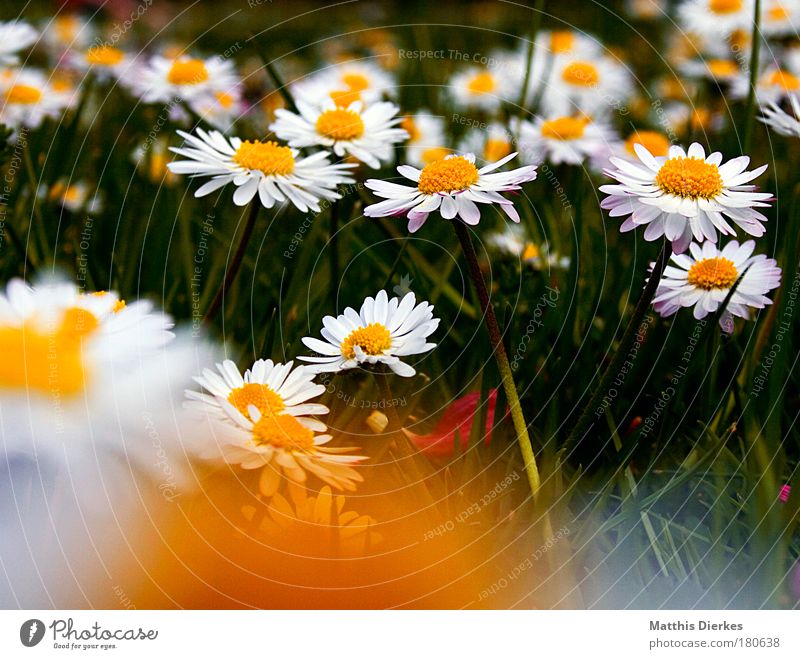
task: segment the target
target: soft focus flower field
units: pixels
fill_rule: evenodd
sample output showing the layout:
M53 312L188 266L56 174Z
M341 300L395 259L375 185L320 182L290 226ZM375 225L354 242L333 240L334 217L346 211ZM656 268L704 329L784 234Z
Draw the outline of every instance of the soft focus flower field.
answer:
M6 608L339 608L795 608L800 605L798 315L800 284L800 0L674 0L392 3L97 1L3 5L0 27L0 270L0 605Z

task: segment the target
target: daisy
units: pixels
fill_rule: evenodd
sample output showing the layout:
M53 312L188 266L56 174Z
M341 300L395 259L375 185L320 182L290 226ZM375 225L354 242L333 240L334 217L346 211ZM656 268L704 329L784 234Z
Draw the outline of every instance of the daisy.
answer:
M194 177L208 176L212 178L195 192L195 197L202 197L230 183L237 187L232 198L237 206L247 205L257 194L262 205L267 208L288 200L303 213L309 210L319 212L321 199L334 200L341 196L336 190L337 184L354 182L347 172L351 164L330 164L327 152L320 151L307 157L300 157L298 150L270 141L243 141L237 137L227 138L217 131L207 132L197 127L195 136L182 131L177 132L190 145L185 148L170 147L171 151L188 159L169 163L168 169L175 174L188 174Z
M733 83L742 79L742 72L738 64L734 59L728 58L708 58L706 59L691 59L684 62L679 66L682 73L688 77L693 78L706 78L718 83Z
M131 58L123 51L107 44L96 44L82 52L76 51L71 52L68 61L71 67L85 73L91 71L102 81L122 77L131 63Z
M735 240L729 242L721 251L713 242L707 241L701 245L694 242L689 245L689 254L673 255L671 259L673 265L667 267L659 283L654 302L655 310L664 317L672 316L680 307L694 307L694 318L701 319L717 310L739 278L740 282L720 320L723 330L730 333L733 329L733 316L748 318L750 308L761 309L772 302L765 294L780 286L781 270L774 259L769 259L763 254L752 256L756 241L750 240L741 245Z
M491 234L488 238L488 243L503 253L513 257L531 266L536 270L550 269L568 269L570 264L570 257L562 256L551 250L549 245L546 241L540 247L528 239L522 225L507 225L503 231Z
M324 405L306 402L325 393L325 386L313 382L315 374L303 365L293 368L293 362L282 364L260 358L243 375L233 361L227 360L216 365L218 373L206 368L202 375L193 379L209 393L188 391L186 407L211 414L221 418L228 417L220 402L226 401L247 417L249 408L253 404L262 415L287 414L296 417L299 422L313 429L325 431L325 426L314 420L308 419L305 415L327 414L330 410Z
M145 103L170 102L176 98L185 101L191 101L203 96L212 96L218 92L229 93L231 89L238 86L239 82L232 61L216 57L204 59L184 55L172 59L155 54L145 65L129 72L125 79L132 90L140 96Z
M727 37L739 30L749 31L754 15L753 0L686 0L677 8L683 31L695 34L704 39L715 40Z
M14 128L24 126L33 129L38 127L46 117L55 118L70 104L71 96L54 89L42 73L31 69L22 69L9 76L0 78L0 122Z
M58 12L58 14L41 25L42 33L42 40L56 59L60 59L63 54L74 49L83 49L89 47L95 37L96 31L90 22L73 13Z
M788 113L775 103L772 103L762 108L763 116L758 118L776 132L782 135L790 137L800 137L800 98L795 94L790 94L788 97L791 108L791 113Z
M499 71L494 68L470 67L453 75L447 86L450 95L457 106L461 108L474 108L489 112L496 110L505 101L517 100L514 94L514 77L509 75L507 71Z
M762 2L761 13L760 30L766 37L777 38L797 36L797 31L800 26L800 2L796 0L766 0Z
M223 131L229 130L235 121L239 119L246 109L242 100L242 90L238 87L232 87L227 92L217 91L212 94L199 96L188 103L192 110L211 126Z
M800 93L800 77L787 70L776 67L770 67L758 77L756 88L756 98L761 103L778 103L789 96ZM747 98L750 87L749 77L741 74L731 87L731 95L737 98Z
M503 158L513 151L513 137L505 126L497 122L492 122L484 129L473 128L467 132L459 146L459 152L464 153L475 153L483 163L494 162Z
M25 49L34 44L39 36L37 30L27 23L19 21L12 21L10 22L0 22L0 65L5 66L16 65L19 61L18 52Z
M332 438L330 434L316 434L326 429L324 424L308 418L303 419L287 414L262 414L255 404L247 405L246 414L241 413L236 406L223 399L219 399L219 403L226 415L226 419L211 418L216 444L213 448L203 450L201 456L207 459L221 457L224 462L237 465L246 470L262 468L259 485L262 494L271 498L279 488L282 474L292 483L298 485L305 483L309 472L337 489L355 490L354 483L363 481L363 477L352 467L368 458L357 455L344 455L357 449L353 447L326 447Z
M44 196L52 201L54 201L67 210L74 213L83 210L90 214L96 214L102 210L102 199L98 192L93 192L88 184L84 181L80 181L73 183L69 183L64 180L59 180L51 186L49 190L44 189Z
M349 155L373 168L379 168L381 163L391 157L393 145L408 138L406 131L396 126L403 120L397 116L398 106L388 102L375 103L366 107L358 100L345 107L337 106L333 100L323 102L320 106L313 106L298 99L297 104L300 115L285 109L278 109L275 113L277 119L269 128L281 139L286 140L291 147L319 146L331 149L339 158Z
M348 107L353 101L361 101L367 104L378 102L387 97L392 98L396 96L396 80L392 75L373 62L363 61L348 61L330 67L292 85L293 97L301 99L309 105L318 105L321 101L330 99L341 107Z
M366 297L359 313L349 306L339 317L326 316L323 320L322 336L325 341L306 336L301 340L308 348L323 356L318 357L300 356L300 360L312 363L311 369L318 373L343 371L365 364L386 364L395 374L410 378L417 371L399 358L428 352L436 346L425 339L438 328L439 319L433 317L433 305L423 301L417 305L414 293L407 293L402 299L395 297L388 299L386 292L382 290L374 297Z
M521 189L521 185L536 178L536 166L530 165L504 172L492 172L517 156L516 151L502 159L478 169L473 154L453 155L426 165L421 171L407 164L396 168L400 174L416 183L415 188L377 179L368 179L364 185L386 200L364 208L364 215L368 217L381 217L404 214L409 220L408 231L414 233L423 225L431 212L438 211L444 219L450 220L458 216L467 224L476 225L480 219L479 204L498 204L513 222L519 222L520 218L511 200L505 199L499 192L515 191Z
M445 146L447 140L444 129L444 122L442 117L429 114L423 110L416 114L403 117L399 126L408 133L409 138L405 148L405 155L406 161L415 166L422 167L433 161L442 159L453 152Z
M736 235L728 219L751 235L760 237L765 231L763 224L767 218L755 208L767 206L772 194L756 192L756 186L748 183L765 172L767 165L747 172L750 157L742 156L722 164L722 156L718 151L706 157L703 146L694 142L686 152L680 146L671 146L667 158L654 156L642 145L634 145L640 162L634 164L623 159L611 157L612 167L605 172L619 183L600 187L600 191L609 195L600 205L614 217L629 216L621 226L621 231L629 231L640 225L646 225L644 236L647 241L656 240L663 235L672 243L673 252L682 253L692 240L716 242L717 233Z
M613 133L606 125L594 122L589 116L555 116L551 118L538 117L532 122L524 121L519 124L519 145L525 161L539 163L547 161L553 164L581 165L587 158L595 158L600 153L607 151L615 140Z

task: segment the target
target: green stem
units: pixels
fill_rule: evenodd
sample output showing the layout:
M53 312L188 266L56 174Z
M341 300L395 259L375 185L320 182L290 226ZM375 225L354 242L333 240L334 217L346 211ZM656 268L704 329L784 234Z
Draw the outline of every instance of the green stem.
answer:
M484 320L509 406L532 495L536 500L541 484L540 477L526 422L522 410L509 361L502 340L502 336L480 268L476 252L467 225L455 218L452 222L466 258L470 274L481 305Z
M340 203L341 199L336 199L331 203L330 232L329 246L330 250L330 286L331 308L335 310L340 281L339 252L339 240L338 236L339 228Z
M593 411L597 409L608 388L611 381L618 373L629 352L637 331L655 295L660 280L671 254L671 250L666 241L647 283L637 303L632 316L627 326L612 360L604 372L597 387L582 412L576 424L566 440L565 449L574 445L575 442L582 440L590 425L590 417Z
M231 286L241 266L247 246L251 237L261 205L257 195L251 202L249 212L243 232L235 254L226 272L223 280L204 318L205 323L211 321L217 313L222 305L225 297Z
M533 59L535 52L535 44L541 25L544 8L544 0L538 0L533 9L534 13L527 51L527 56L526 67L523 82L518 101L518 116L523 119L525 103L527 99L528 85L529 85Z
M749 148L755 123L756 95L756 90L758 78L758 67L760 48L760 29L761 0L755 0L752 39L750 60L749 81L749 91L746 110L743 143L743 153L747 153Z

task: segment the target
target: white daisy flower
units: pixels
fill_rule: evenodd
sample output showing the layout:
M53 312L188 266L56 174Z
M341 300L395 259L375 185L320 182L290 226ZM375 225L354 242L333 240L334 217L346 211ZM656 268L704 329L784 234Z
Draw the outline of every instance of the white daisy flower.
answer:
M96 44L83 51L70 51L67 61L68 66L84 73L91 71L99 80L104 81L123 77L132 65L132 59L122 50L107 44Z
M768 38L796 37L800 23L800 0L763 0L761 9L760 31Z
M40 189L41 197L54 201L64 208L74 213L83 210L90 214L95 214L101 211L103 206L101 196L98 191L93 191L90 185L84 181L70 183L65 180L59 180L48 189L44 186Z
M262 415L287 414L296 417L299 422L313 429L324 431L326 427L315 420L307 419L306 415L328 414L329 410L326 406L308 401L325 393L325 386L313 382L316 373L301 365L294 368L291 361L285 364L259 359L243 375L233 361L227 360L216 365L218 373L205 368L202 375L193 379L209 393L187 391L186 407L222 418L227 418L227 414L219 401L226 401L235 407L243 416L248 416L248 410L251 405L256 407Z
M475 154L452 155L427 165L421 170L408 165L399 166L396 171L417 184L415 188L377 179L366 180L365 185L386 200L364 208L364 215L368 217L383 217L393 215L406 215L409 220L408 231L414 233L423 225L431 212L438 211L443 219L450 220L458 216L467 224L476 225L480 220L480 210L477 204L498 204L512 221L519 222L520 218L511 200L505 198L499 193L520 190L522 184L536 179L536 166L530 165L504 172L493 172L516 156L516 151L502 159L478 169L475 165Z
M555 164L581 165L585 160L597 158L599 154L607 152L617 141L613 131L604 124L595 122L588 116L555 116L551 118L536 117L533 122L523 121L518 124L519 145L524 161L539 163L546 161Z
M5 66L16 65L19 61L18 52L27 48L35 43L39 36L37 30L27 23L20 21L11 21L9 22L0 22L0 65Z
M290 146L299 148L319 146L331 149L339 158L349 155L373 168L379 168L381 163L391 158L393 145L408 138L406 131L396 126L402 121L397 115L399 107L389 102L375 103L366 107L358 100L345 108L337 106L331 99L315 107L298 99L299 115L284 109L276 109L276 121L269 127L279 138L287 141Z
M144 65L128 72L124 79L129 87L146 103L169 102L176 98L186 101L191 101L203 96L213 96L216 92L228 93L240 84L232 61L218 57L213 57L205 59L186 56L181 56L174 59L155 55Z
M570 264L570 257L562 256L551 250L547 241L540 246L528 239L522 225L508 225L500 232L489 234L488 243L503 253L518 259L537 270L552 269L568 269Z
M366 297L359 312L349 307L337 317L327 316L323 319L322 340L306 336L301 340L308 348L320 354L320 357L300 356L300 360L312 363L309 368L318 373L337 372L357 367L364 364L385 364L396 374L405 377L413 376L416 370L400 358L424 353L433 349L436 344L427 342L427 337L437 329L440 320L433 317L433 305L423 301L417 305L414 293L407 293L402 299L395 297L388 299L386 292L382 290L374 297Z
M71 95L55 90L45 76L40 71L29 69L22 69L7 76L0 77L0 122L12 128L23 126L33 129L37 128L46 117L56 118L70 105Z
M664 18L667 14L667 0L626 0L625 4L627 13L638 20L655 20L660 18Z
M718 83L735 83L743 78L742 70L736 60L729 58L704 58L696 59L694 58L681 63L678 67L682 74L691 78L705 78Z
M513 136L506 127L498 122L490 122L486 128L472 128L465 135L458 147L458 151L462 153L475 153L479 162L486 163L495 162L505 157L513 151Z
M518 87L513 76L506 71L493 68L475 67L470 67L456 73L447 84L448 91L457 107L469 109L474 108L489 112L496 110L504 101L517 101Z
M742 278L720 320L721 327L727 332L733 331L733 316L748 318L750 308L761 309L772 302L765 294L780 286L781 270L774 259L769 259L763 254L752 256L756 241L751 240L741 244L734 240L721 249L708 240L701 245L693 242L689 247L689 254L673 255L659 283L654 300L654 308L664 317L670 316L682 307L694 307L694 318L699 319L716 312L738 279Z
M559 57L554 61L550 75L545 79L541 102L542 114L549 116L563 116L578 113L590 115L605 114L615 108L624 107L632 95L633 87L630 73L627 68L608 55L598 54L591 58L573 58Z
M613 217L629 216L621 226L621 231L628 231L645 224L644 238L651 242L663 236L672 242L672 248L677 254L685 251L691 240L716 242L717 233L736 235L728 219L752 236L762 236L766 230L762 224L767 218L755 208L767 206L772 194L755 192L756 186L748 183L766 171L767 164L752 171L745 171L751 159L743 155L722 164L722 156L718 151L707 156L702 146L694 142L686 152L679 146L671 146L667 158L655 157L640 144L634 146L640 162L635 164L620 158L611 158L612 167L605 172L619 184L601 186L599 190L609 195L600 205Z
M337 184L354 182L347 172L351 164L329 164L328 153L323 150L301 159L297 150L271 141L243 141L237 137L227 138L217 131L207 132L198 127L196 136L182 131L177 132L189 145L184 148L170 147L171 151L189 159L170 163L166 165L172 173L212 178L195 192L195 197L202 197L230 183L237 187L232 199L237 206L247 205L257 194L262 205L267 208L288 200L303 213L309 210L320 212L319 199L337 200L341 196L336 190Z
M408 132L409 138L405 148L405 157L407 162L418 167L422 167L429 163L443 158L451 154L452 150L446 147L447 141L444 128L444 121L442 117L429 114L423 110L416 114L404 116L399 126Z
M763 116L758 118L776 132L782 135L790 137L800 137L800 98L795 94L790 94L788 97L791 109L791 113L787 112L776 103L772 103L762 108Z
M48 19L40 25L42 32L42 40L56 59L60 59L63 54L71 50L88 48L95 38L96 31L91 22L73 13L60 12L53 17Z
M210 417L215 444L201 449L201 457L208 459L222 458L227 464L235 464L245 469L261 469L260 490L266 496L273 496L278 489L284 474L292 484L304 484L309 472L337 489L355 490L354 483L363 481L363 477L352 467L368 458L358 455L345 455L357 449L356 447L326 447L332 438L330 434L316 434L325 431L325 425L312 419L283 414L262 414L254 403L249 405L246 414L242 414L234 405L220 398L219 403L226 415L226 420Z
M685 0L678 8L678 13L683 31L697 35L701 38L712 40L723 39L738 31L749 31L754 17L753 0Z
M188 102L191 109L205 121L212 126L222 131L228 131L237 120L241 117L245 110L245 106L243 102L241 87L232 87L226 92L219 91L209 95L201 95Z
M756 86L756 98L760 104L778 103L792 95L800 93L800 77L788 70L772 66L759 75ZM731 87L731 95L736 98L745 98L749 95L750 83L748 75L742 74L736 79Z
M291 85L293 97L313 106L330 99L341 107L347 107L355 101L361 101L367 105L396 96L396 81L394 76L373 62L365 61L347 61L327 68Z

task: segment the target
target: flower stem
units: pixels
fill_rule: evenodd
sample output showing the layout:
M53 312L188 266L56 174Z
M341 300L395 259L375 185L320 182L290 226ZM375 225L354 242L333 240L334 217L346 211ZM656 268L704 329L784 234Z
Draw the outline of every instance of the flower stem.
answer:
M469 230L465 224L455 218L452 222L466 258L470 274L480 302L491 345L505 391L532 495L536 499L541 483L534 453L510 365L502 339L502 335L499 326L479 264Z
M625 330L612 360L601 376L599 383L585 407L568 437L564 446L569 448L577 441L582 440L590 425L590 415L599 405L608 388L612 378L616 376L629 352L637 331L654 297L662 275L671 255L671 250L666 240L660 254L647 283L637 303L632 316Z
M217 313L223 304L225 296L229 290L241 266L247 246L252 235L261 204L257 196L251 203L245 226L238 246L230 265L227 269L223 280L205 316L204 321L209 322Z
M746 109L745 119L744 134L742 144L742 152L747 153L749 148L755 123L756 95L756 89L758 82L758 67L760 48L760 30L761 0L755 0L751 50L749 68L749 91Z
M339 227L340 199L336 199L331 203L330 232L329 246L330 250L330 286L331 308L335 310L340 281L339 252L339 239L338 235Z

